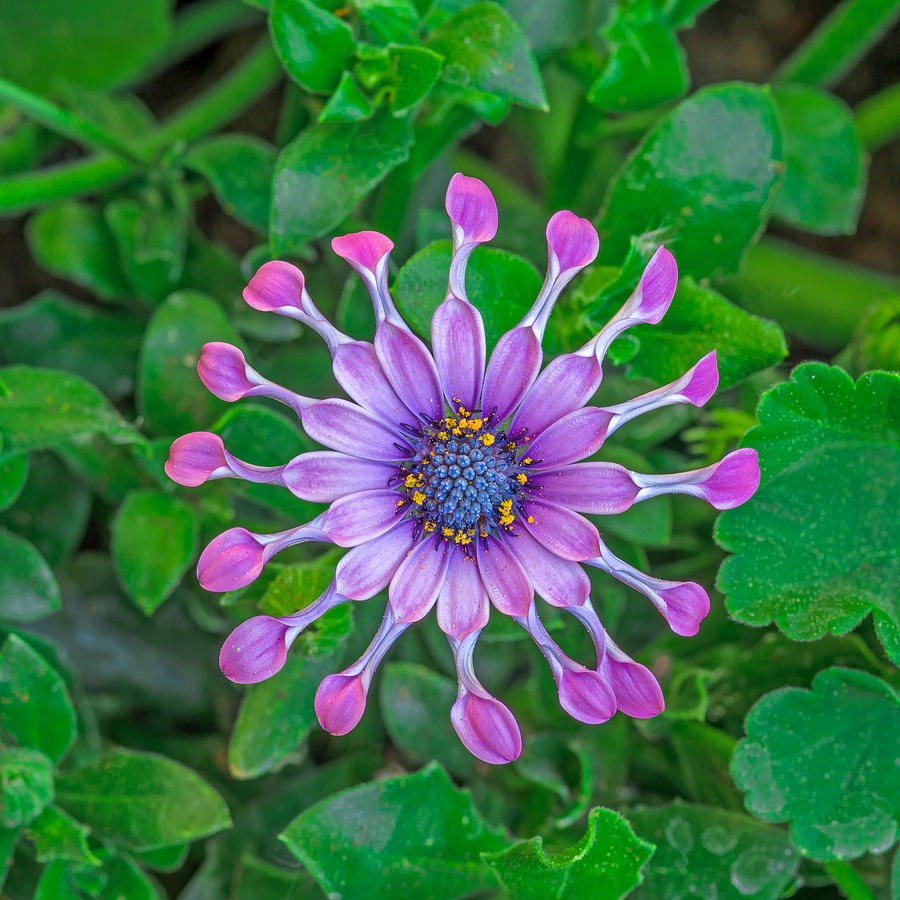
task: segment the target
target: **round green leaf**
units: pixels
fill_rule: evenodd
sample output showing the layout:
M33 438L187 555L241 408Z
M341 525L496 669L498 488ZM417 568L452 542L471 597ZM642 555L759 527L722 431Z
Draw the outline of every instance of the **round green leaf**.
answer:
M737 270L746 249L754 243L770 214L783 165L779 122L769 90L738 82L703 89L680 104L645 137L613 181L600 222L600 263L621 264L633 235L645 235L648 242L665 244L675 255L682 275L714 277Z
M76 730L75 713L62 679L40 654L15 635L10 635L0 650L0 735L4 741L39 750L53 760L58 761L64 756L74 741Z
M474 251L467 268L466 285L468 297L478 309L484 321L488 347L493 346L501 335L517 325L530 308L540 288L541 278L531 264L523 258L499 249L480 247ZM393 285L393 295L399 311L413 328L426 338L430 335L431 319L434 311L446 296L452 244L447 240L433 242L412 256L400 271Z
M0 25L0 75L38 92L53 92L64 82L73 82L88 88L99 89L120 85L136 75L164 46L170 31L170 0L143 0L139 3L122 3L118 0L80 0L76 3L61 3L56 0L5 0Z
M149 490L130 493L111 522L111 552L119 577L126 592L146 614L151 615L177 586L196 554L198 538L198 526L194 510L181 500L161 492Z
M28 473L28 454L19 454L4 457L0 462L0 510L5 509L14 503L25 485Z
M37 750L14 747L0 750L0 825L10 828L31 822L52 801L54 792L53 763L47 756Z
M637 835L656 844L656 849L644 872L644 881L631 896L636 900L694 900L698 897L714 897L718 900L775 900L784 896L795 880L800 862L799 855L785 832L758 822L748 816L715 807L687 804L677 800L668 805L656 807L639 807L628 814Z
M199 379L195 369L204 343L218 341L240 344L240 340L220 306L204 294L192 291L182 291L171 295L158 308L151 319L144 337L139 365L138 404L148 429L159 434L175 435L209 426L227 408L227 404L207 391Z
M841 100L820 90L802 85L776 86L774 93L783 128L786 170L783 184L776 199L775 216L789 224L816 233L829 235L854 233L865 193L866 169L864 154L856 129L852 111Z
M336 86L342 72L350 63L355 45L352 33L348 25L331 13L310 0L273 0L269 22L273 43L281 61L290 76L302 87L314 93L326 93Z
M842 635L856 626L871 610L877 631L890 657L900 664L900 545L895 520L900 501L900 375L880 372L868 373L856 383L841 369L816 362L797 366L787 383L780 384L763 396L757 413L761 424L747 434L742 444L758 449L763 481L753 498L741 507L721 514L716 527L716 541L734 555L721 566L718 582L732 616L753 626L775 622L788 637L809 641L830 632Z
M519 27L502 8L492 2L480 2L462 9L435 31L428 41L428 48L444 57L443 79L453 84L524 105L547 110L547 99L537 66L526 38Z
M228 828L231 822L227 807L219 794L195 772L178 762L155 754L122 749L103 754L82 766L59 776L57 780L57 802L73 816L88 825L99 837L135 850L147 850L195 840Z
M51 614L60 608L60 593L56 580L48 564L33 545L27 540L0 528L0 569L4 574L0 591L0 618L18 621L31 621Z
M747 792L747 808L765 821L791 821L791 839L804 856L822 860L855 858L868 852L881 853L896 842L900 825L900 771L895 760L900 738L900 698L885 682L871 674L833 667L817 675L810 691L788 687L768 694L752 708L745 722L747 737L738 744L731 766L736 785Z
M470 796L454 787L444 770L434 763L415 774L381 780L333 795L304 811L282 832L281 839L309 870L325 892L346 897L377 897L381 900L450 900L482 891L494 886L490 873L479 854L500 849L508 842L486 824L473 806Z
M579 842L561 853L548 854L544 851L542 837L536 837L499 852L484 854L485 858L510 896L522 900L616 900L627 895L642 880L641 869L653 852L653 846L635 835L628 822L612 810L598 808L591 811L586 832Z

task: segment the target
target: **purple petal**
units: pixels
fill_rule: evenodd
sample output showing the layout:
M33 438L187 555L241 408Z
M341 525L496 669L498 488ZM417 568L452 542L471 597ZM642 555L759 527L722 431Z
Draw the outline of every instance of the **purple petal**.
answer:
M629 318L639 319L645 323L656 324L661 320L669 308L675 292L678 276L677 265L673 256L661 245L653 256L642 274L636 294L637 301L629 313Z
M549 426L533 440L529 449L530 456L536 460L535 467L542 469L562 466L592 455L603 445L610 429L610 424L614 419L614 414L600 408L591 406L576 410L563 417Z
M497 205L491 192L484 182L476 178L456 173L451 179L447 190L445 204L446 211L453 224L454 242L457 246L468 243L482 243L492 240L496 233L498 225L498 216Z
M232 528L214 538L201 554L197 567L198 580L206 590L217 592L233 590L246 586L257 578L266 562L283 548L307 541L327 541L331 539L322 530L324 514L306 524L281 532L263 535L252 533L241 527Z
M525 427L531 435L538 435L549 426L567 414L583 406L594 395L602 380L601 365L592 351L588 354L567 354L553 359L540 374L519 407L512 421L509 432L514 434Z
M543 357L540 340L530 327L517 327L500 338L490 358L485 375L481 407L485 415L496 409L493 421L502 421L515 409L538 375Z
M603 661L603 673L613 687L617 708L626 715L635 718L651 718L663 712L665 703L662 691L655 677L650 670L630 658L613 646Z
M486 352L485 332L481 315L471 304L454 297L448 297L435 311L432 321L431 341L436 365L445 397L454 406L460 401L468 411L477 409L484 375Z
M404 455L396 446L400 433L387 426L384 421L348 401L339 399L329 399L313 402L303 410L301 418L304 429L311 439L331 449L354 456L377 461L392 462Z
M528 516L524 523L526 528L544 547L562 558L578 562L597 557L600 551L599 534L593 524L580 515L564 507L538 500L529 501Z
M386 488L389 480L396 471L396 467L380 462L356 458L338 452L318 451L303 454L295 458L282 470L282 482L295 496L313 502L329 503L351 493Z
M551 262L555 258L559 271L564 272L571 270L578 271L593 262L599 252L599 240L596 230L590 221L579 217L567 210L556 212L550 219L546 229L546 235Z
M478 568L483 583L492 602L499 612L515 618L525 616L533 603L534 589L530 579L522 566L503 540L490 535L483 542L479 542L477 550ZM511 538L510 542L515 542L518 538Z
M541 490L541 496L549 502L575 510L595 514L614 514L624 512L635 502L640 490L631 478L631 473L622 466L614 463L597 462L572 464L555 470L544 470L534 475L530 481Z
M723 510L733 508L745 502L753 495L759 485L760 475L757 452L753 449L745 448L730 453L716 464L700 469L682 473L659 475L632 474L632 478L641 489L638 498L643 499L669 493L682 493L705 499L717 509Z
M414 422L414 417L391 386L378 362L373 345L362 341L346 341L335 349L333 360L333 372L338 383L354 401L374 414L390 422Z
M546 602L559 607L581 606L588 600L590 589L590 580L580 564L559 557L545 548L524 529L520 529L520 533L515 539L508 542L509 549L514 553L524 568L536 591Z
M326 677L320 684L315 695L314 708L322 728L333 735L340 736L349 732L357 725L366 708L367 691L360 674L334 674Z
M204 345L198 363L198 373L202 382L211 393L223 400L233 402L244 397L256 386L256 382L249 379L252 372L247 365L243 354L237 347L223 342L209 342Z
M610 686L599 672L583 667L576 668L564 668L557 682L560 704L565 711L576 720L589 724L601 724L611 718L616 712L616 698Z
M461 687L458 697L451 710L451 721L461 741L474 756L487 763L497 765L506 764L518 758L522 751L522 741L520 729L511 711L500 701L494 697L475 694Z
M344 496L333 502L323 516L321 526L330 541L342 547L352 547L368 542L389 530L398 522L398 494L392 489L364 491Z
M480 631L489 621L489 607L488 596L483 585L476 562L462 553L457 552L452 554L445 580L437 599L437 619L439 627L449 636L461 641L473 632Z
M409 554L413 546L413 523L406 519L384 534L350 550L338 562L335 573L335 582L338 593L354 600L368 599L387 587L400 564Z
M236 627L224 642L219 657L220 669L232 681L239 684L258 683L271 677L281 670L286 660L289 633L299 631L276 618L262 615L251 618Z
M391 581L389 589L389 605L397 623L412 623L424 617L433 606L444 583L452 550L447 550L443 544L437 547L432 537L428 536L421 540L400 564Z
M688 402L698 407L703 406L715 392L718 386L719 376L717 365L716 351L714 350L700 359L688 373L676 382L660 390L671 390L674 385L680 385L677 389L679 395Z
M243 299L252 307L258 310L290 315L294 311L301 309L301 298L304 290L305 280L302 272L296 267L289 263L281 261L269 261L259 268L243 292Z
M380 325L388 317L398 325L405 327L395 309L387 285L389 255L394 246L392 241L383 234L373 231L364 231L334 238L331 243L333 251L348 262L361 277L370 293L375 311L376 325Z
M428 420L437 420L443 416L444 405L440 381L435 363L422 341L407 331L390 321L384 321L377 329L374 342L376 354L385 374L400 398L414 413Z
M195 432L180 437L173 442L164 469L169 478L179 484L192 487L201 485L216 472L227 465L223 442L219 436L208 432Z

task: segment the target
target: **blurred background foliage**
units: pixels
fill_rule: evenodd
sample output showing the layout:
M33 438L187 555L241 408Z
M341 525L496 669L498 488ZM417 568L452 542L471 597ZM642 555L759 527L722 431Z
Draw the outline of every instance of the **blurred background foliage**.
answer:
M0 866L5 862L4 897L265 900L267 898L900 898L888 851L897 839L900 787L892 760L898 743L900 393L897 2L887 0L5 0L0 10ZM480 655L485 682L522 715L527 751L509 768L490 768L471 758L447 719L455 691L449 654L434 623L410 632L378 676L361 726L341 740L316 726L312 704L317 681L362 650L383 610L377 598L351 611L342 606L297 642L284 671L271 681L239 692L219 675L217 645L235 623L258 610L284 615L325 587L337 555L295 549L248 588L217 599L196 585L192 571L200 546L235 523L272 532L312 517L316 507L268 486L218 482L188 492L165 479L162 465L172 438L192 429L219 433L235 455L257 464L278 465L313 446L283 411L261 400L232 407L206 393L194 371L202 343L223 339L239 346L266 376L309 395L337 393L316 335L244 306L240 288L264 260L289 257L303 268L314 299L345 331L370 336L373 323L366 295L326 249L337 232L374 227L395 239L393 271L398 307L423 333L444 292L449 228L441 207L449 175L458 170L485 179L501 207L497 248L478 249L469 267L490 343L526 311L540 283L546 219L556 208L596 221L603 242L598 261L559 302L547 343L550 353L587 338L626 297L651 250L664 241L678 259L682 280L669 314L619 340L598 402L615 402L677 377L704 353L718 348L723 389L703 412L674 407L621 430L602 457L651 472L696 468L747 439L764 462L761 494L715 526L720 546L736 554L725 564L711 613L694 640L663 635L656 614L624 588L597 577L593 593L603 621L663 681L668 709L656 720L586 727L565 718L538 652L500 620L489 625ZM711 541L716 514L695 500L659 498L599 523L613 549L657 575L710 587L725 553ZM566 651L586 658L589 649L560 618L547 618Z

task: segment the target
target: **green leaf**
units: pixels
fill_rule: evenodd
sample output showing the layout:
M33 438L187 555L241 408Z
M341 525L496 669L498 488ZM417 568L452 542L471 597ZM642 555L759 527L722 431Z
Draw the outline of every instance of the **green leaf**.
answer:
M157 491L148 490L130 493L117 512L111 524L111 552L119 577L126 592L147 615L151 615L175 589L196 555L198 540L198 523L193 509L184 502L168 494Z
M5 572L0 588L0 618L18 621L32 621L51 614L60 608L59 588L50 567L35 547L27 540L0 528L0 571Z
M795 880L801 859L784 831L762 824L744 815L715 807L687 804L676 800L668 805L657 807L639 807L629 812L629 817L637 834L656 845L656 850L645 870L643 882L631 896L636 900L693 900L698 897L714 897L718 900L774 900L785 895Z
M401 115L417 106L428 94L439 78L443 65L443 59L439 54L425 47L413 46L395 46L388 47L388 60L395 74L395 84L390 99L390 109L395 116Z
M235 874L235 882L229 900L285 900L285 898L300 898L312 900L322 896L311 876L303 869L288 869L273 865L246 854L241 859Z
M271 183L274 170L276 152L272 146L254 135L224 134L193 145L184 159L185 165L205 178L224 211L249 227L263 234L267 231L271 198Z
M661 383L667 383L681 376L702 357L716 349L721 388L729 387L751 374L776 364L788 354L784 336L778 325L750 314L735 306L714 290L698 286L691 278L682 278L679 283L671 306L660 324L633 328L628 333L639 342L639 349L629 361L629 374L633 377L646 377ZM609 269L601 267L591 271L580 284L579 294L588 306L588 319L597 327L602 326L620 307L624 298L606 293ZM598 300L592 303L591 299L596 293Z
M298 638L288 655L284 668L275 676L246 690L229 744L228 757L230 771L237 779L253 778L275 769L293 754L316 722L314 700L319 682L326 676L340 669L343 647L351 629L350 607L344 605L328 613L316 624ZM313 600L314 596L295 598L295 608Z
M348 25L310 0L273 0L269 20L270 30L276 51L288 74L302 87L314 93L327 93L337 86L342 71L349 65L355 45L352 33Z
M664 243L675 254L682 276L713 277L736 271L746 250L756 240L771 212L782 166L781 134L774 105L768 89L737 83L705 88L683 102L644 138L613 181L599 226L601 241L598 263L620 264L625 257L632 235L643 235L646 243Z
M0 381L7 391L0 394L0 432L4 440L4 453L54 446L76 436L101 432L116 443L139 441L139 436L121 417L98 390L78 376L59 371L26 366L11 366L0 369Z
M641 882L641 870L653 851L653 845L636 837L627 821L612 810L597 808L590 812L586 834L579 842L561 853L549 855L544 851L542 837L536 837L496 853L486 853L482 856L492 868L505 890L518 900L617 900Z
M16 747L0 749L0 825L10 828L26 824L34 819L52 802L54 793L53 762L44 754L38 750Z
M786 85L774 88L774 95L782 123L786 169L783 183L775 202L774 215L788 224L820 234L851 234L855 232L865 192L866 172L865 156L856 129L852 112L843 101L820 90L800 85Z
M399 900L413 896L420 900L448 900L485 890L495 885L488 868L478 859L481 853L502 849L507 842L498 831L489 828L473 806L469 794L454 787L444 770L434 763L416 774L384 779L333 795L302 812L285 830L280 837L316 879L324 891L350 897L376 896L381 900Z
M466 285L469 298L479 310L484 320L488 347L493 346L502 334L516 326L531 306L540 288L541 278L531 264L523 258L499 249L478 247L472 256L467 270ZM433 312L445 298L452 245L450 241L436 241L414 254L399 272L393 286L393 293L397 307L408 323L423 336L429 337Z
M334 547L322 555L310 561L280 568L276 576L266 589L259 602L260 612L274 616L284 616L293 614L299 607L305 605L322 594L334 578L335 566L344 551ZM322 620L325 625L336 624L341 635L344 629L349 627L349 619L344 615L340 615L334 620ZM323 652L326 648L322 646L323 631L310 632L310 637L316 634L315 649L317 653Z
M100 837L135 850L145 850L198 839L230 827L231 822L227 807L221 797L206 781L181 763L155 754L119 749L102 754L86 764L59 776L57 782L57 802L70 813L88 825Z
M34 893L33 900L82 900L82 895L75 890L71 883L69 876L69 868L67 862L63 860L55 860L48 865L41 876Z
M761 425L747 433L743 443L758 450L763 481L753 498L740 508L726 512L718 520L715 537L721 546L735 555L723 563L717 582L732 616L752 626L774 622L790 638L809 641L830 632L842 635L856 626L871 610L876 630L889 656L900 664L900 603L895 588L900 578L900 559L893 512L900 504L900 375L876 372L865 375L855 384L843 370L818 363L798 365L787 383L780 384L764 395L757 412Z
M391 739L397 747L413 759L419 761L437 760L454 775L463 779L470 778L474 771L475 761L452 729L448 716L438 711L448 711L455 701L457 693L457 683L425 666L412 663L392 663L387 666L381 681L379 703L385 727Z
M227 404L207 391L197 375L196 367L204 343L218 341L240 344L240 339L219 305L206 295L193 291L180 291L167 298L154 313L145 333L139 366L138 404L148 429L158 434L175 435L209 425L227 408Z
M0 20L0 75L38 92L54 92L61 82L71 81L90 88L108 88L121 85L136 76L164 47L170 32L170 3L166 0L142 0L141 4L124 5L116 0L81 0L76 4L60 3L55 0L6 0Z
M0 312L0 341L3 345L5 357L8 363L60 368L79 375L97 386L107 395L117 400L133 393L136 376L136 359L144 324L130 316L100 310L70 298L50 288L26 303Z
M76 735L75 713L62 678L38 653L16 635L10 635L0 650L0 735L4 741L39 750L54 761L62 759L73 743Z
M449 83L542 110L547 110L547 99L537 66L527 40L519 27L502 8L491 2L480 2L462 9L435 31L428 41L427 47L445 58L443 77Z
M747 737L738 744L732 763L732 774L739 788L747 792L746 806L755 815L769 822L790 821L791 840L805 857L822 860L855 858L869 852L883 852L896 841L900 816L900 771L896 764L896 748L900 742L900 698L884 681L870 674L833 667L817 675L810 691L788 687L768 694L753 707L745 722Z
M165 872L175 871L183 866L190 849L190 843L179 843L151 850L141 851L136 854L142 864L149 868Z
M25 232L29 248L38 263L53 274L71 281L94 292L101 297L111 299L126 297L132 295L132 289L122 270L116 241L101 212L90 205L76 201L66 201L34 214L27 222Z
M407 118L398 119L383 110L367 121L356 123L317 124L308 128L282 150L276 162L270 223L270 238L274 253L283 253L298 243L320 236L339 225L355 205L361 200L394 168L408 158L412 140L412 128Z
M91 507L91 498L87 489L56 456L48 452L39 452L31 455L28 480L15 506L0 516L0 524L33 543L51 568L56 568L64 562L82 541Z
M110 858L104 867L104 872L107 877L103 895L118 900L163 900L164 896L150 877L144 872L129 858L122 856L115 856Z
M411 0L356 0L354 6L363 27L365 39L382 44L394 42L408 42L416 39L419 28L419 14Z
M339 84L319 114L317 121L321 123L334 122L356 122L368 119L374 114L374 107L370 100L357 84L352 74L346 71L342 74Z
M34 844L36 857L39 862L49 862L57 859L61 859L83 866L93 866L100 865L101 861L90 848L88 841L89 829L71 817L63 810L55 806L50 806L31 822L26 832L26 837Z
M25 485L28 474L28 454L5 456L0 461L0 510L4 510L15 502Z
M590 87L587 96L589 102L603 110L618 111L643 110L680 97L687 91L689 80L685 54L671 29L658 22L630 22L628 13L624 12L606 32L606 38L611 43L612 51L603 70Z

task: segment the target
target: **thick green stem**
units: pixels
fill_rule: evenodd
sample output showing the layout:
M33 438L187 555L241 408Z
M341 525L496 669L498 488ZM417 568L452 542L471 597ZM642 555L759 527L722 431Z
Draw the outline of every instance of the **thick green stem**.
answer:
M900 14L900 5L894 0L844 0L780 67L774 79L781 82L795 82L826 87L840 79L891 26Z
M844 896L849 900L877 900L875 895L855 869L848 862L836 860L824 863L824 867Z
M767 237L748 252L742 273L728 281L724 287L725 292L750 311L776 320L790 333L824 350L837 350L848 342L864 312L873 304L888 297L900 294L900 279L850 264Z
M237 116L274 85L283 73L267 38L220 81L179 111L158 129L136 144L138 155L154 158L177 140L189 141L217 129ZM34 172L23 173L0 180L0 214L18 213L51 202L107 188L135 174L140 169L137 165L119 158L96 156Z
M113 152L134 162L139 162L132 148L124 141L87 119L65 109L44 98L5 79L0 76L0 102L5 102L18 109L33 121L88 148Z
M870 150L877 149L900 135L900 81L870 97L856 107L856 127L863 145Z

